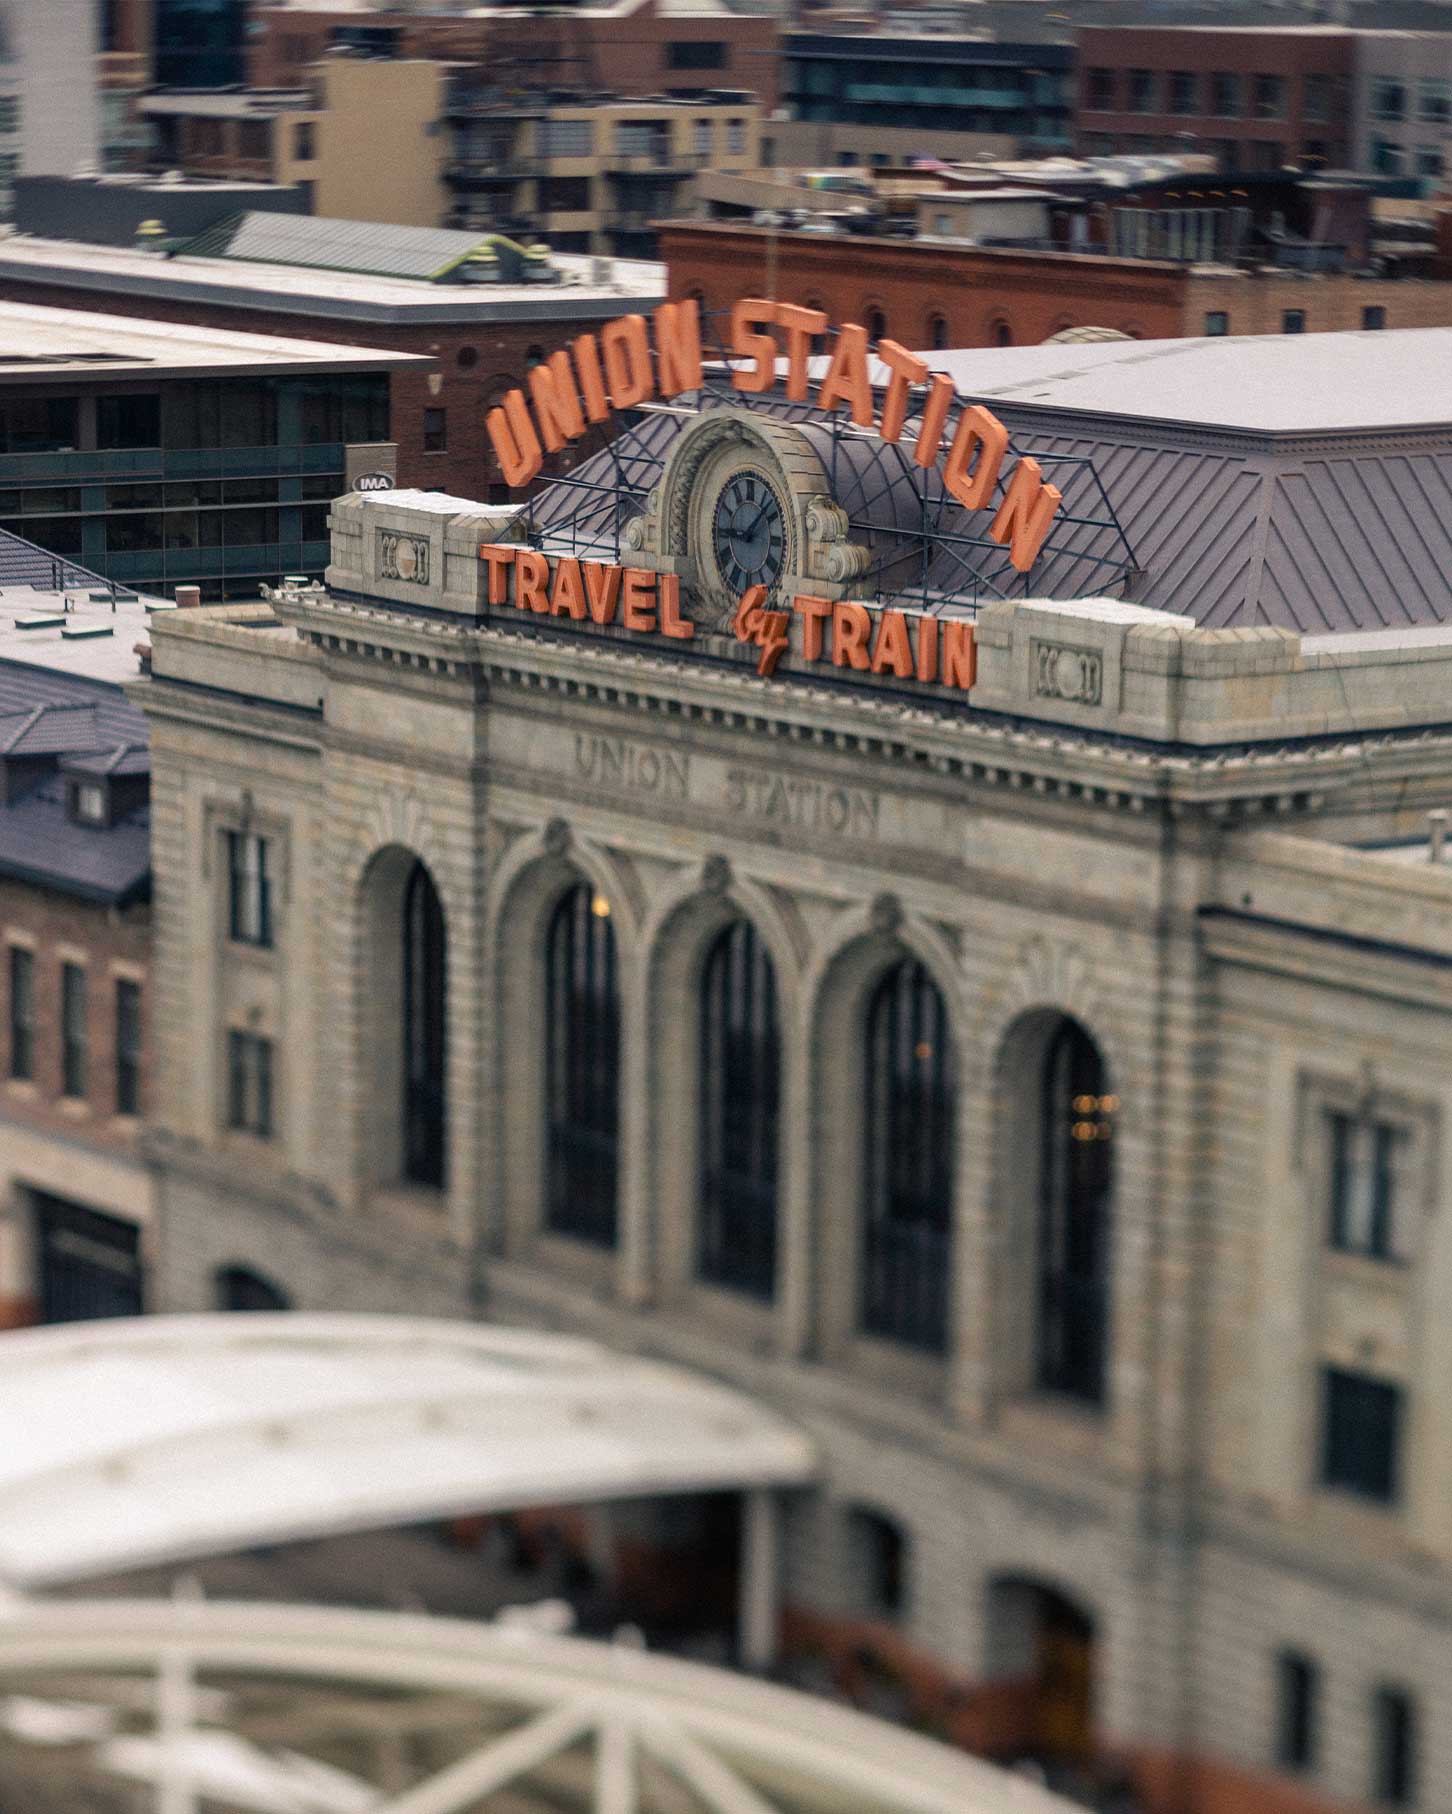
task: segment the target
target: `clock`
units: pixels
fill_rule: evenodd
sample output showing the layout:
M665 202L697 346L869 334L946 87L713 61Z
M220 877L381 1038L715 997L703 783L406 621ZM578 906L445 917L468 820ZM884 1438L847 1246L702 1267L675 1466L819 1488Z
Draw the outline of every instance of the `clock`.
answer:
M757 583L773 589L783 575L786 563L787 527L785 508L776 489L759 470L738 465L725 479L715 497L710 520L710 548L724 586L738 595Z

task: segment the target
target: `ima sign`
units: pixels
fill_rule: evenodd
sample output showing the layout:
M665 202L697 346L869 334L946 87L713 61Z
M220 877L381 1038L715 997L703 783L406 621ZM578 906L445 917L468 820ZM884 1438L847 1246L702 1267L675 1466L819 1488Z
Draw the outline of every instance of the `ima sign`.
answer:
M869 372L867 329L853 323L839 327L827 371L810 399L809 366L812 340L829 328L823 311L749 297L736 303L730 319L731 384L738 393L767 393L776 386L784 335L786 397L828 411L847 406L853 423L897 444L903 437L913 387L927 387L911 451L915 464L928 469L940 461L944 487L968 511L989 507L1008 448L1008 431L994 414L978 404L960 411L951 441L946 434L955 393L952 380L892 340L879 340L875 354L888 373L879 415ZM703 378L699 315L695 300L659 305L649 326L644 315L625 315L577 339L528 372L529 395L514 388L487 416L488 433L505 481L512 487L524 486L540 472L545 452L557 451L618 411L701 388ZM1063 500L1060 490L1044 479L1038 462L1026 455L1018 457L987 534L1007 548L1014 568L1030 570Z

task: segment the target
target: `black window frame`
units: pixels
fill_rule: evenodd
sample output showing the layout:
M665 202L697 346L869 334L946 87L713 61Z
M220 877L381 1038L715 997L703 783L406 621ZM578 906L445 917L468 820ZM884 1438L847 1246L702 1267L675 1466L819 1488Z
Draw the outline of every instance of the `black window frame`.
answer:
M272 887L269 865L270 837L252 831L230 830L226 832L228 889L228 926L230 941L260 949L271 949L274 943ZM250 851L256 852L256 868L248 866L245 855Z
M1226 336L1229 332L1229 312L1225 310L1205 311L1204 322L1204 333L1206 337Z
M1306 311L1302 309L1287 309L1282 311L1282 333L1290 335L1304 333L1306 329Z
M35 1076L35 952L28 946L12 943L9 948L8 980L9 994L9 1075L14 1081L31 1082Z
M227 1126L231 1131L244 1133L261 1140L273 1139L276 1129L274 1115L274 1055L272 1039L248 1029L231 1028L227 1034Z
M1402 1258L1397 1251L1397 1148L1405 1136L1403 1128L1383 1118L1330 1110L1328 1116L1329 1164L1328 1244L1334 1251L1394 1264ZM1356 1175L1368 1161L1356 1150L1370 1144L1369 1171L1371 1190L1364 1231L1355 1226L1360 1217L1353 1202Z
M879 980L868 1001L863 1030L864 1139L860 1225L859 1325L863 1333L932 1355L943 1355L948 1347L949 1274L952 1242L954 1125L958 1095L947 1000L922 961L910 956L900 959Z
M1374 1691L1372 1706L1373 1746L1371 1791L1374 1799L1385 1808L1411 1808L1417 1799L1417 1715L1415 1698L1407 1689L1383 1682Z
M137 1116L140 1112L142 1036L141 1020L142 1007L140 982L134 978L117 977L115 981L114 1004L115 1012L115 1111L118 1116Z
M1295 1649L1283 1649L1275 1657L1276 1763L1281 1770L1293 1773L1309 1772L1315 1768L1317 1751L1320 1675L1317 1665L1310 1657Z
M426 865L416 859L405 882L402 901L401 1130L401 1172L404 1183L442 1191L447 1183L447 1084L448 940L441 896Z
M1363 305L1361 313L1361 331L1381 331L1386 329L1387 325L1385 304Z
M701 1280L766 1302L775 1296L778 1253L781 1081L781 1040L775 972L769 951L749 920L739 915L718 931L704 957L698 991L698 1026L696 1274Z
M853 1505L847 1508L849 1530L866 1578L862 1598L869 1614L885 1620L899 1620L907 1609L909 1576L909 1536L900 1523L871 1506Z
M1401 1490L1402 1446L1406 1417L1406 1393L1400 1383L1329 1365L1321 1369L1321 1448L1319 1478L1321 1486L1373 1504L1394 1508L1399 1502Z
M545 943L545 1163L544 1218L547 1230L605 1249L614 1248L619 1236L620 1078L621 1024L618 955L610 900L583 877L564 890L551 912Z
M84 965L66 959L61 966L61 1095L79 1101L87 1096L89 1050L88 1025L88 973Z
M423 409L421 426L422 450L426 453L446 452L448 448L447 409L439 406L428 406Z

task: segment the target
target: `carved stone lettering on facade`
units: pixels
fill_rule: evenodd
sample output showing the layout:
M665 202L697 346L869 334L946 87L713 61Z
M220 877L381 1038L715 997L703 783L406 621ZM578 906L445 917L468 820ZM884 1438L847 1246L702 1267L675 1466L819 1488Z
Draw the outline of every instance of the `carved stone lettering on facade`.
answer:
M379 572L381 578L421 585L429 584L429 544L426 538L385 530L379 530Z
M1036 641L1033 645L1035 676L1035 692L1037 696L1091 705L1102 703L1102 655L1097 651Z
M728 769L725 780L725 805L732 813L774 821L784 826L873 840L879 836L880 797L875 791L827 785L763 769L735 767Z
M626 739L575 733L575 771L583 778L612 787L622 787L684 801L689 795L689 756L633 743Z

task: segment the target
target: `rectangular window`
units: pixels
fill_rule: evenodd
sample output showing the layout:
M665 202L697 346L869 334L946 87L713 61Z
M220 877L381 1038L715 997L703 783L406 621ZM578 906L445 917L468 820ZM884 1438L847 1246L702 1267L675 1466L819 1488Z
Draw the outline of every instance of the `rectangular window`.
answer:
M1289 1771L1306 1771L1314 1766L1316 1738L1315 1726L1318 1673L1310 1659L1296 1652L1284 1651L1276 1659L1276 1760L1280 1768Z
M1087 71L1087 109L1095 111L1110 111L1114 109L1117 71L1104 67L1093 67Z
M693 149L697 156L709 156L712 151L714 142L714 122L709 118L695 120L694 127Z
M1399 1490L1399 1454L1403 1393L1396 1384L1327 1366L1323 1371L1323 1443L1321 1465L1321 1484L1382 1504L1394 1504Z
M1277 119L1285 117L1285 79L1278 74L1257 74L1254 78L1254 90L1253 113L1255 118Z
M269 868L269 840L252 833L228 832L229 934L234 941L269 948L273 941Z
M248 1032L232 1030L228 1034L228 1127L264 1138L272 1137L273 1129L272 1041Z
M1283 310L1282 323L1282 332L1286 334L1299 334L1305 332L1305 314L1303 310L1295 309Z
M1386 328L1386 308L1382 305L1368 305L1363 307L1361 315L1361 326L1363 330L1380 330Z
M1336 1250L1383 1260L1396 1259L1395 1220L1396 1164L1400 1139L1399 1130L1385 1122L1333 1113L1329 1116L1330 1138L1330 1244Z
M293 155L296 161L311 161L316 157L315 127L312 121L302 121L295 124L293 130Z
M725 41L671 41L667 47L667 65L672 70L719 70L725 68L727 61Z
M9 1011L10 1031L10 1076L20 1080L31 1080L34 1076L35 1004L33 953L25 947L12 946L10 950L9 973L10 997Z
M115 1014L116 1114L135 1117L140 1111L141 992L139 983L129 979L118 979L116 983Z
M539 154L544 157L579 157L592 155L594 148L594 130L592 121L581 119L546 119L536 121L536 143Z
M19 130L20 97L14 94L0 95L0 133L13 134Z
M1169 99L1168 112L1178 116L1192 116L1198 112L1199 87L1199 73L1188 71L1174 71L1169 78Z
M1303 112L1306 123L1321 124L1329 122L1331 115L1332 87L1331 78L1324 74L1307 74L1303 80Z
M1383 1686L1376 1691L1373 1704L1374 1742L1372 1794L1376 1801L1389 1807L1406 1808L1413 1806L1416 1798L1416 1737L1414 1704L1410 1695L1399 1689Z
M1441 148L1437 146L1421 146L1415 150L1415 173L1424 176L1439 177L1443 174L1444 160Z
M727 121L727 155L740 155L746 152L746 122L740 118Z
M1148 113L1154 111L1155 89L1155 72L1142 69L1130 69L1129 74L1128 99L1127 111L1135 113Z
M1405 155L1403 147L1399 144L1381 137L1373 137L1371 159L1375 174L1394 176L1403 174Z
M1207 311L1204 318L1204 332L1206 336L1223 336L1228 334L1228 312L1223 310Z
M1452 83L1441 79L1423 79L1419 85L1419 116L1422 121L1440 124L1452 123Z
M161 447L161 405L159 394L124 394L100 397L97 401L97 445L99 449L156 448Z
M1230 118L1239 117L1241 110L1241 85L1239 75L1227 72L1214 72L1211 77L1211 115L1220 118Z
M1372 85L1371 113L1373 118L1386 121L1400 121L1406 116L1406 89L1403 82L1393 79L1380 78L1375 80Z
M441 408L426 408L423 413L423 449L427 452L445 451L447 447L447 411Z
M65 962L62 967L62 1093L67 1097L78 1098L85 1096L87 1081L87 978L85 969L79 965Z

